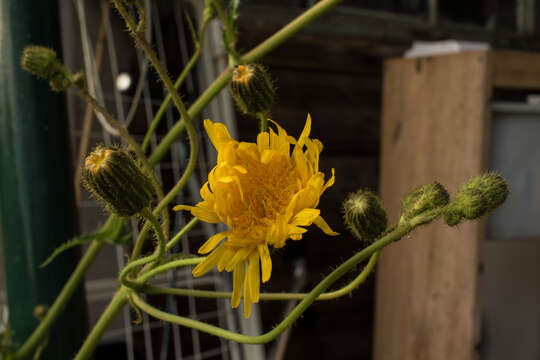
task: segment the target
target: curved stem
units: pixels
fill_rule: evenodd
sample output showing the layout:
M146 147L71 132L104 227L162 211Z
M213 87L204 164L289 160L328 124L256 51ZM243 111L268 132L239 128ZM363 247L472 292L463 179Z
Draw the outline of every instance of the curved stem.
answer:
M186 123L186 124L190 145L190 155L188 163L184 172L180 179L175 185L159 203L154 210L154 213L158 213L162 210L167 211L166 207L171 202L187 183L195 169L197 163L199 146L196 131L191 122ZM131 258L135 259L139 257L147 234L149 230L149 224L147 223L140 232L134 247Z
M206 30L208 24L210 19L209 17L204 17L199 34L199 41L196 45L195 51L174 84L174 88L178 90L194 66L201 55L204 42L204 37ZM172 98L170 94L167 94L156 114L147 132L143 141L142 146L143 151L147 150L152 134L154 133L170 102Z
M135 40L138 46L140 46L163 82L172 99L173 102L186 122L190 122L190 118L184 105L178 93L166 71L160 62L157 56L149 44L141 33L137 32L137 26L129 14L120 0L111 0L125 22L128 29Z
M90 333L74 359L75 360L85 360L91 357L103 334L109 326L111 322L115 319L118 313L128 301L128 295L126 291L121 289L117 291L113 298Z
M155 252L150 256L134 260L130 262L124 267L120 273L119 278L120 282L128 287L132 288L137 286L134 282L128 279L127 278L131 271L135 268L139 266L144 265L148 263L154 263L158 261L162 258L165 253L166 242L161 228L159 222L152 212L148 208L144 208L139 214L143 217L153 226L155 235L156 235L158 241L158 245Z
M409 224L404 224L366 248L354 255L324 278L292 311L283 321L270 331L264 334L256 336L249 336L237 333L195 320L167 313L159 310L144 302L141 298L134 294L132 300L142 310L152 316L162 320L185 326L233 341L251 344L266 343L274 339L289 327L315 300L322 293L338 279L351 269L354 266L372 254L409 233L414 227Z
M191 266L196 265L202 262L206 257L192 257L194 258L189 258L172 261L156 267L146 272L139 277L135 282L140 286L144 285L147 281L156 275L163 272L185 266Z
M50 308L41 322L31 335L17 351L14 358L24 358L28 356L36 346L40 344L47 334L48 331L56 319L63 310L84 277L85 272L92 263L104 244L103 242L93 241L82 258Z
M233 293L229 292L226 292L199 290L176 288L170 288L150 285L146 285L142 290L145 294L167 294L184 296L188 296L208 298L219 298L230 299ZM366 279L373 269L377 261L380 252L375 252L360 274L348 284L337 290L320 294L315 300L319 301L335 299L350 293L366 280ZM260 300L272 301L277 300L301 300L308 296L308 293L260 293Z

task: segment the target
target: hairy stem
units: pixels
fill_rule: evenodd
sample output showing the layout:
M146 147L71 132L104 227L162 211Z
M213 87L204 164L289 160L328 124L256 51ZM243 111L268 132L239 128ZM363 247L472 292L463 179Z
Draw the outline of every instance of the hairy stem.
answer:
M197 163L199 146L196 131L191 122L187 122L186 124L190 145L190 155L188 163L183 174L179 180L175 185L159 203L154 210L154 213L158 213L163 210L167 212L167 206L183 188L187 183L194 171ZM134 250L133 248L131 259L135 259L139 257L147 234L149 230L149 224L147 223L140 232L137 241L136 239Z
M185 79L192 69L201 55L204 42L204 37L210 18L204 18L199 34L199 39L196 45L195 50L193 54L174 84L174 87L177 91L183 83ZM170 102L172 98L170 94L168 94L160 106L147 132L143 141L142 146L143 151L147 150L152 134L154 133Z
M232 295L232 292L211 291L203 290L176 288L172 288L150 285L145 285L142 291L147 294L168 294L182 296L189 296L207 298L217 298L230 299ZM319 301L335 299L350 293L366 280L366 279L373 269L378 259L379 252L375 252L371 257L369 261L360 274L349 283L341 288L337 290L320 294L315 300ZM260 300L267 301L298 300L304 299L310 293L260 293ZM154 271L158 271L157 267Z
M179 111L184 121L189 122L190 118L182 101L175 87L151 46L144 37L144 35L137 31L137 26L120 0L111 0L125 22L128 29L135 40L138 46L140 46L156 71L159 77L164 84L171 97L174 104Z
M356 265L368 257L395 241L400 239L411 231L415 227L409 224L404 224L354 255L324 278L310 293L305 296L302 300L285 319L270 331L264 334L256 336L250 336L237 333L227 330L199 321L167 313L159 310L144 302L141 298L134 294L132 300L141 310L146 312L150 315L159 319L180 325L185 326L226 339L238 342L251 344L266 343L273 340L295 322L309 306L331 285Z

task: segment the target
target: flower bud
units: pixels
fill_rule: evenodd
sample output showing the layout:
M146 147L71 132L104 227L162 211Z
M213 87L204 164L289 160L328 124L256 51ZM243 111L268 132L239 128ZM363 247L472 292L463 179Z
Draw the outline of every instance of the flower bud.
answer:
M433 182L433 183L422 185L412 190L402 201L402 219L410 219L422 213L447 205L449 201L449 195L446 189L438 182Z
M504 203L509 193L507 182L499 175L491 172L472 179L463 185L457 193L455 198L444 215L446 223L451 226L457 225L463 218L471 220L478 218L494 210Z
M259 64L249 64L247 65L239 65L233 71L230 86L230 92L238 108L245 114L256 116L261 114L265 115L268 114L274 99L275 91L269 76L267 72L263 66Z
M140 168L130 156L123 150L98 146L86 159L82 172L82 176L84 184L93 194L98 200L102 201L111 212L119 216L131 216L139 212L144 208L150 205L154 192L149 178L142 172Z
M21 60L21 66L26 70L37 76L39 78L47 79L53 91L65 91L72 83L71 75L57 58L55 51L46 47L40 46L28 46L23 50L23 54Z
M349 194L345 201L343 202L344 222L348 230L357 238L362 241L371 242L384 232L387 226L387 216L385 211L382 206L378 197L372 193L366 190L360 190L356 192Z
M469 189L475 189L481 192L483 196L485 204L485 213L491 212L503 204L509 193L508 185L505 179L493 172L489 172L487 173L472 179L462 186L462 190Z

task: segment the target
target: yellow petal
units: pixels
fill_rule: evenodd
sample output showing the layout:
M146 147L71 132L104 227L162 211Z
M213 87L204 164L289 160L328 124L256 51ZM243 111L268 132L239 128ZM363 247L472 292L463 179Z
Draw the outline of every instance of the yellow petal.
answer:
M291 223L292 225L303 226L308 226L312 224L314 220L318 217L320 213L320 209L318 209L307 208L302 210L294 216Z
M273 157L274 153L274 151L270 150L264 150L262 154L261 155L261 162L264 164L268 164Z
M190 211L192 215L206 222L213 223L219 223L220 220L217 214L213 211L201 205L204 201L195 206L181 205L177 205L173 207L173 211L186 210Z
M332 168L332 174L331 178L327 181L323 188L323 191L332 186L335 182L335 170L336 169Z
M217 264L217 268L219 272L223 271L233 258L233 257L235 253L234 249L226 248L220 259Z
M308 113L305 125L303 130L301 134L298 139L297 143L295 146L295 150L301 150L304 145L304 140L308 138L311 131L311 117L309 113Z
M213 194L210 189L208 180L201 188L200 190L200 194L203 200L207 200L212 199L213 195ZM174 208L173 209L174 211Z
M262 132L258 134L257 139L257 147L260 155L265 150L269 149L269 133L267 132Z
M244 314L245 318L249 318L250 316L252 304L248 280L247 277L244 283L243 295L243 300ZM249 277L249 272L248 275Z
M225 246L220 246L216 249L200 263L194 268L192 272L193 276L198 277L203 275L213 268L218 262L225 251Z
M233 276L233 293L231 299L231 306L234 308L238 307L240 303L242 291L244 287L245 277L245 266L246 268L245 262L240 262L235 266Z
M321 229L325 234L335 236L340 234L338 233L333 231L330 227L321 216L320 216L316 218L313 223Z
M233 166L233 168L242 174L247 174L247 169L244 167L240 165L237 165Z
M224 231L226 232L221 232L216 234L212 236L198 249L198 253L201 254L206 254L213 250L223 239L229 235L229 231Z
M250 292L250 297L253 302L259 302L260 276L260 271L259 256L258 252L254 252L250 255L249 259L247 277L247 286Z
M225 125L221 123L215 123L208 119L204 120L204 126L209 137L211 141L214 145L217 150L218 150L225 144L232 140L227 129Z
M272 269L272 263L267 244L259 244L258 247L258 251L261 263L262 275L262 281L263 283L267 282L270 278Z
M192 208L191 210L191 214L203 221L210 223L218 223L221 221L218 216L214 211L206 209L197 206Z
M235 268L237 264L241 262L243 263L248 257L252 250L250 247L241 247L243 248L236 249L235 253L232 258L231 261L225 268L226 271L230 271L234 268Z

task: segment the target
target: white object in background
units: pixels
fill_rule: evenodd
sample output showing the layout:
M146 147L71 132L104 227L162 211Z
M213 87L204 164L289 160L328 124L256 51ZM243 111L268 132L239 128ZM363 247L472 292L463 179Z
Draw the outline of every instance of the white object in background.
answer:
M415 41L410 49L407 50L404 55L405 58L412 58L428 56L450 54L468 51L483 50L489 50L490 46L489 43L452 40L447 40L443 41L435 41L431 42L421 41Z

